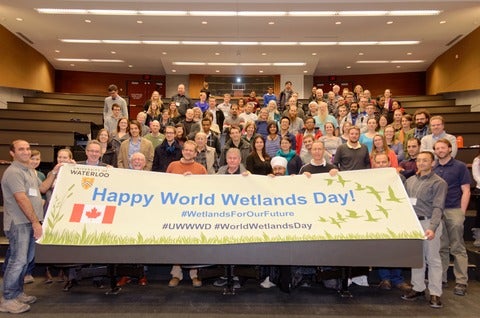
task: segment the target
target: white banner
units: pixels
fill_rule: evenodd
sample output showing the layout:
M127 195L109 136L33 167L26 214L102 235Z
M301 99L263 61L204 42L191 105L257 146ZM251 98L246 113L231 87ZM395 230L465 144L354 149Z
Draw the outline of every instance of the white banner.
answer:
M270 178L263 176L194 175L190 176L80 165L67 165L61 168L43 226L44 234L38 243L53 245L99 245L224 244L324 240L415 239L423 239L423 231L410 203L401 181L394 168L341 172L335 177L325 174L316 174L309 178L302 175Z

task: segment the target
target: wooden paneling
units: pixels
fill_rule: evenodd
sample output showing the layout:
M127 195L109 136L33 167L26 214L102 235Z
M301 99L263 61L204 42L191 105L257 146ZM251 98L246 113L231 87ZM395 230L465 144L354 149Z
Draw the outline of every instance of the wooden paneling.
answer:
M85 72L67 71L57 70L55 78L55 91L61 93L93 94L98 95L107 96L107 90L109 85L114 84L118 86L120 96L126 96L127 92L127 81L144 81L144 76L140 74L125 74L107 73ZM165 75L154 75L156 76L151 76L149 81L162 83L160 84L159 91L162 96L165 96Z
M480 26L463 39L437 58L427 70L426 75L427 82L426 89L427 94L437 94L447 92L456 92L480 89Z
M55 71L51 64L41 54L21 40L0 24L0 41L2 45L0 63L0 70L2 75L0 77L0 86L24 89L39 90L51 92L55 89Z
M385 89L390 89L394 97L402 95L425 95L425 72L411 72L407 73L372 74L362 75L348 75L336 76L336 80L335 83L339 84L343 82L351 83L352 86L359 84L365 89L370 90L372 97L376 97L376 96L384 93ZM313 83L328 83L329 79L328 76L314 76Z

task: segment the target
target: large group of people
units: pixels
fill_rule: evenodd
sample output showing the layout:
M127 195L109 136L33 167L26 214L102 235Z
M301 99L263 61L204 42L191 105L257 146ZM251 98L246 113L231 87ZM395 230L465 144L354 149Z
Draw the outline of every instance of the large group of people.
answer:
M307 103L302 103L290 80L277 97L270 86L260 101L253 91L247 99L233 100L230 94L225 94L219 105L206 84L199 95L199 101L195 103L186 95L185 84L178 85L177 93L167 102L163 102L159 93L155 91L135 119L129 119L125 100L118 95L118 87L110 84L104 107L104 127L86 146L87 159L80 164L184 174L295 175L387 167L394 167L404 181L414 209L425 231L424 253L425 265L420 269L412 269L412 285L403 281L402 270L385 269L379 271L381 289L401 288L404 300L412 300L424 295L428 287L431 307L440 309L442 289L446 284L450 255L454 256L455 295L465 295L467 288L467 258L463 235L463 224L470 195L470 174L465 164L455 159L457 148L455 137L445 132L443 116L432 116L426 109L419 109L413 114L407 114L388 88L375 99L358 84L352 92L335 85L329 93L314 87ZM43 218L42 194L53 189L56 174L61 164L75 162L67 148L58 152L58 163L42 182L33 172L35 167L29 162L38 159L26 140L12 141L10 152L13 162L2 178L4 200L5 232L10 241L10 253L6 264L0 312L24 312L37 299L22 292L25 275L30 274L33 257L33 239L42 236L40 223ZM183 278L182 266L174 265L169 287L176 287ZM203 286L196 268L189 268L193 287ZM271 287L278 283L272 273L262 278L262 287ZM473 166L475 180L480 189L479 156ZM474 232L480 247L480 214L478 212ZM69 290L76 280L75 271L71 272L65 289ZM424 281L426 267L428 267L428 286ZM147 284L145 276L138 280L143 285ZM123 279L118 282L122 284L130 280Z

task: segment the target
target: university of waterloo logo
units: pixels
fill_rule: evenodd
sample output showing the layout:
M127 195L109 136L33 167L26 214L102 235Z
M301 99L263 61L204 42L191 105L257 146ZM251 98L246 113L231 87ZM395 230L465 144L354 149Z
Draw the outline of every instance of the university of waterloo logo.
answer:
M91 186L92 188L95 178L91 177L83 177L81 183L82 187L86 190L88 190Z

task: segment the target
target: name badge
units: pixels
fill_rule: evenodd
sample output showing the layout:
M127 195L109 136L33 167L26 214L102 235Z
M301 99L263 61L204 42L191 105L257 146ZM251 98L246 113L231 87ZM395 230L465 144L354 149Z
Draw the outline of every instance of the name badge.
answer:
M417 198L411 197L409 199L411 204L414 206L415 206L417 202Z
M33 188L29 188L28 193L28 195L34 197L38 196L37 189Z

